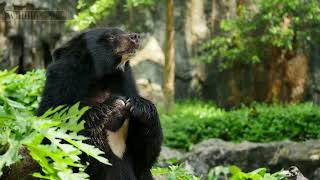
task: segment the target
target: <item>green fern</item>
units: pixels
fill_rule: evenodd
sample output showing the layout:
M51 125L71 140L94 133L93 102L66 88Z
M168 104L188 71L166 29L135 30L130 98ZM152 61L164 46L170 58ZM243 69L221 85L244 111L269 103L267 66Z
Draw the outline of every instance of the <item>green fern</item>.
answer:
M103 163L110 165L107 159L101 156L103 152L95 147L84 142L87 138L77 133L83 129L84 129L84 121L80 121L81 116L88 110L88 107L79 108L79 103L76 104L69 108L62 106L49 110L43 115L39 117L35 116L22 104L0 96L3 106L0 106L0 148L1 152L0 161L0 177L2 174L2 169L6 166L10 166L23 158L19 155L19 148L26 147L34 160L42 167L42 171L33 174L33 176L44 179L88 179L89 177L84 171L88 164L81 164L79 155L85 153ZM48 139L51 143L41 144L44 138ZM77 173L72 170L77 168Z

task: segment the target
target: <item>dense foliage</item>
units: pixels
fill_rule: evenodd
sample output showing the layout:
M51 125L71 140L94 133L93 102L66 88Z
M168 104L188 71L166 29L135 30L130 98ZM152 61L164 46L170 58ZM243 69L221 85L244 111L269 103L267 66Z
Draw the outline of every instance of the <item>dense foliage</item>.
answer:
M14 73L15 69L14 69L10 71L5 70L0 72L0 96L3 96L7 98L20 103L26 107L29 110L33 112L36 110L40 101L40 95L42 91L44 85L45 77L45 70L30 71L25 74L26 75L18 74ZM2 105L1 103L0 101L0 105Z
M113 0L97 0L93 2L89 1L81 0L78 2L77 9L81 11L71 20L67 22L67 26L71 26L76 30L82 30L87 28L91 25L95 24L98 21L111 14L114 7L115 8L120 2L121 1ZM124 4L123 8L128 9L138 6L148 6L153 4L154 0L126 0Z
M300 51L306 52L310 46L312 42L319 42L320 32L320 2L317 0L263 0L256 2L257 10L253 10L243 4L239 4L237 16L230 19L224 20L220 23L221 30L220 34L204 44L202 58L208 61L215 59L219 60L222 68L226 68L238 63L248 64L255 63L265 60L271 60L275 49L285 50L292 53L296 53Z
M3 174L2 170L6 167L18 162L22 158L19 152L22 148L27 148L31 156L42 168L42 172L33 173L34 176L44 179L88 179L88 175L84 171L87 165L80 161L80 154L85 153L95 158L101 162L108 164L108 160L99 155L104 153L93 146L89 145L84 142L87 138L77 133L84 128L84 121L78 121L88 107L80 108L78 103L70 108L67 108L62 106L49 110L43 115L39 117L34 116L34 110L38 105L40 93L42 89L44 78L42 70L27 73L26 75L18 75L10 71L6 71L0 72L0 176ZM44 139L48 139L45 144L42 143Z
M169 180L200 180L200 178L195 176L184 168L182 165L178 166L179 165L172 165L166 168L162 168L158 167L157 168L153 168L152 171L153 176L164 177Z
M264 180L286 180L287 178L285 177L287 172L286 171L282 171L271 174L272 173L268 173L266 168L260 168L251 172L243 172L239 167L235 166L223 167L225 166L218 166L211 169L207 177L208 180ZM172 180L198 180L203 179L203 178L195 176L190 172L182 165L172 165L167 168L153 168L151 173L155 176L160 177L165 177L165 179Z
M220 178L219 179L230 180L279 180L286 180L285 176L286 172L284 171L277 172L273 174L268 173L266 168L260 168L251 172L245 173L247 172L244 172L239 168L235 166L224 167L222 166L218 166L212 169L211 169L208 175L208 180L218 180L219 176Z
M244 107L230 111L226 111L208 103L193 101L177 103L170 114L160 113L165 137L165 144L175 148L190 149L192 145L206 139L213 138L218 138L230 141L242 141L265 142L289 139L289 140L300 141L320 137L320 108L312 103L281 105L275 105L254 104L249 107Z

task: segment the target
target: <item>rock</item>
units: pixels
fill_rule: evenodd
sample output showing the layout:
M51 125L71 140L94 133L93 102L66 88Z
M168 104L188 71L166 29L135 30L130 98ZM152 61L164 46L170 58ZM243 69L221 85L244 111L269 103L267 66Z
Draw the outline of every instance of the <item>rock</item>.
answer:
M286 176L288 180L310 180L305 177L304 176L296 166L291 166L293 167L290 167L286 175Z
M320 104L320 80L319 82L320 76L320 60L319 62L320 56L320 46L318 45L316 46L315 46L311 54L310 69L311 75L311 79L309 93L308 93L312 101L318 104Z
M172 164L167 161L171 161L173 160L177 162L180 161L180 160L183 156L181 152L173 149L171 149L167 147L163 146L160 153L160 157L159 155L157 166L164 167L166 167Z
M307 177L311 179L320 179L319 173L316 173L317 169L320 165L320 140L311 140L299 143L287 141L266 143L257 143L245 142L237 144L216 139L209 139L195 146L192 151L186 154L182 159L182 161L187 161L189 165L193 167L194 171L198 175L206 176L211 168L220 165L235 165L248 172L264 166L273 172L288 168L294 165L299 167L302 173Z
M135 56L131 59L131 65L134 66L138 64L140 62L145 60L149 60L154 62L163 66L164 65L165 57L164 53L159 42L154 36L150 36L150 37L144 39L142 43L143 48L137 52Z
M186 17L185 28L186 30L185 34L186 38L186 44L188 52L191 53L195 50L194 49L198 47L199 41L202 41L208 38L209 32L207 25L204 8L205 8L205 1L203 0L190 0L188 1L187 2L187 8Z
M320 177L320 167L318 167L314 172L313 177Z
M137 79L136 83L138 88L141 93L142 96L158 104L160 104L164 101L164 97L163 93L162 88L159 84L153 83L149 80L151 79Z
M176 158L177 160L181 159L183 155L180 151L168 148L168 147L163 146L161 150L160 157L159 155L159 160L169 160L173 158Z
M154 180L167 180L167 177L163 175L158 175L152 178L156 179Z

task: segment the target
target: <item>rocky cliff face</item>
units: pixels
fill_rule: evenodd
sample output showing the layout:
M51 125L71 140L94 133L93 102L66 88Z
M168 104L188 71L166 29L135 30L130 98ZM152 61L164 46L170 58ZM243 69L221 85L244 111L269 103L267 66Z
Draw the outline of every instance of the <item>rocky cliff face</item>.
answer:
M197 53L202 43L211 37L219 35L219 24L222 19L229 18L236 15L237 0L175 0L175 7L176 53L176 95L177 99L196 97L212 100L225 107L229 107L243 103L249 103L253 101L264 101L267 96L268 72L268 65L264 64L255 66L242 66L220 72L217 63L206 64L198 60ZM70 34L64 25L64 20L72 17L75 12L75 0L64 0L52 1L46 0L37 2L29 0L18 1L0 0L0 12L11 10L60 10L65 13L53 12L47 14L52 21L35 21L7 19L0 21L0 46L6 48L0 49L0 69L20 65L20 72L34 68L43 68L51 61L50 52L65 39L70 38ZM148 8L137 8L125 10L120 6L115 8L112 15L94 25L100 27L119 27L125 30L143 33L143 44L141 49L131 62L140 89L143 95L151 99L159 101L163 100L162 89L162 77L164 61L165 15L165 9L163 2L156 2L155 6ZM307 67L298 75L297 79L307 79L311 81L298 81L292 84L294 91L290 95L302 100L312 100L320 104L319 63L319 55L316 48L309 61L298 62L293 60L292 63L298 64L305 63ZM254 12L256 9L252 0L243 0ZM289 82L293 80L289 78Z
M317 44L312 51L311 56L310 62L310 66L311 82L309 87L308 96L307 98L319 104L320 104L320 60L319 62L320 56L320 48Z
M33 68L43 68L52 60L50 55L51 51L55 48L57 43L67 31L64 25L65 20L72 17L75 12L75 3L72 1L65 1L61 0L55 1L46 0L42 1L22 0L17 0L13 1L9 0L0 0L0 11L1 15L0 26L0 44L2 49L0 52L1 57L0 60L0 68L5 68L19 66L18 71L22 73Z

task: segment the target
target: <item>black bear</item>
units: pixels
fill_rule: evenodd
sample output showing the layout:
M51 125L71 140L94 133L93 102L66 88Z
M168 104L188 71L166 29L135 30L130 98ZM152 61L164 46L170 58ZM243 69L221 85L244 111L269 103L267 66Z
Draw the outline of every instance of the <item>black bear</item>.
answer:
M120 180L153 179L150 170L157 158L160 152L162 140L162 131L156 107L152 102L140 96L137 90L128 60L129 60L139 46L139 35L135 33L129 34L115 28L113 29L94 29L80 34L72 39L63 46L54 51L53 55L54 61L48 68L46 82L41 101L37 115L41 115L50 108L60 105L72 105L80 101L81 105L87 106L91 107L83 117L86 122L84 134L90 138L89 142L105 152L105 156L110 162L112 166L105 165L89 158L90 164L86 171L92 179Z

